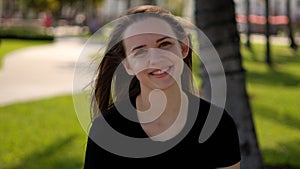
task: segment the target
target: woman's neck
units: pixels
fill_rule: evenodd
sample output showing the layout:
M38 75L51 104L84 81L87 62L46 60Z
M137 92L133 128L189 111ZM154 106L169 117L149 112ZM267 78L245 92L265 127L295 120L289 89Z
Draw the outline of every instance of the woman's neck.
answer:
M181 97L182 93L182 89L177 86L178 85L173 85L173 86L165 90L156 89L152 90L145 89L145 90L142 89L140 94L137 99L137 101L138 105L140 109L137 110L143 111L151 109L151 105L155 107L164 107L164 111L173 111L177 110L177 112L180 108Z
M188 102L187 97L180 88L176 84L176 87L172 88L168 88L168 90L161 90L157 89L147 92L145 90L141 90L141 94L137 97L136 101L136 105L138 110L138 117L141 124L146 133L150 136L158 139L159 140L165 140L169 139L178 134L183 127L184 127L187 116L187 108Z

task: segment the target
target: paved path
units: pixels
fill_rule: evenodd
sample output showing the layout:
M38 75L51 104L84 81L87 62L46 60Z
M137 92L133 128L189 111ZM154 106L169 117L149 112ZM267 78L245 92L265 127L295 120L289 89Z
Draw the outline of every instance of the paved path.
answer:
M0 71L0 106L6 105L14 103L54 96L66 94L70 94L72 92L74 67L79 56L82 57L81 53L84 48L85 42L84 40L76 38L58 38L55 43L36 47L31 47L24 49L18 50L7 55L4 60L2 69ZM290 42L285 38L273 38L272 43L287 44ZM265 39L264 37L255 35L252 40L260 43L264 43ZM242 35L242 40L245 38Z
M289 38L281 36L273 36L271 35L269 39L270 39L270 43L274 45L285 45L289 46L290 42ZM258 34L252 34L250 37L250 42L260 43L264 44L266 41L266 37L264 35ZM241 34L241 42L245 42L247 38L245 34ZM295 37L295 39L294 39L297 44L299 44L300 40L300 38L299 37Z
M18 102L37 99L70 93L72 92L74 67L77 60L80 55L85 43L84 41L76 38L60 38L54 42L56 43L34 47L30 47L13 52L7 55L4 59L2 68L0 71L0 106Z

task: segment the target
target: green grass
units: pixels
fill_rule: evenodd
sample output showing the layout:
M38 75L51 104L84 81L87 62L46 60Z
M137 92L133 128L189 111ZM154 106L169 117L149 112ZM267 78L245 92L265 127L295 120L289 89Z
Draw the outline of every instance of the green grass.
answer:
M73 101L71 96L63 96L56 98L17 104L3 107L0 107L0 117L1 121L0 126L1 133L0 140L1 144L0 153L0 163L2 169L42 169L52 169L56 168L63 169L71 169L82 168L83 160L83 153L85 149L86 141L86 133L82 130L73 107Z
M63 96L55 98L16 104L8 106L0 107L0 141L1 145L0 152L0 160L1 168L6 169L35 169L39 168L48 169L58 168L63 169L77 169L82 168L86 141L86 135L79 123L73 107L72 96ZM243 64L247 71L247 87L257 132L259 143L265 164L270 165L291 166L300 167L300 108L299 104L300 96L300 54L292 51L287 47L280 46L272 47L272 51L274 64L272 69L264 63L264 45L253 45L253 53L243 47L241 49L244 61Z
M2 66L2 62L5 55L15 50L16 50L27 47L39 45L52 43L54 41L42 40L27 40L9 39L1 39L0 50L0 70Z
M251 52L244 47L241 48L244 65L247 71L247 86L255 122L259 143L265 164L270 165L274 165L300 167L300 108L299 104L300 98L300 52L295 52L287 46L272 46L271 51L273 63L272 67L268 66L264 63L265 47L264 45L253 45L253 52Z

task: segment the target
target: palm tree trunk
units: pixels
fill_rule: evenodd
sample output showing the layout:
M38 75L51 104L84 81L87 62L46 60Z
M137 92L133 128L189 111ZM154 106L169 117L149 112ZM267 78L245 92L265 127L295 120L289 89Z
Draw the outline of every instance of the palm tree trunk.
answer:
M272 63L271 59L270 46L270 30L269 15L269 0L265 0L266 11L265 15L266 21L265 29L266 43L266 52L265 61L270 67Z
M131 7L131 0L127 0L126 3L127 1L127 9L130 9Z
M240 142L241 153L242 157L241 164L241 169L262 169L263 164L258 144L249 101L246 89L246 78L245 72L242 66L242 60L240 52L240 40L236 25L234 4L233 0L195 0L195 18L197 27L200 28L211 41L219 55L223 65L225 72L227 84L227 90L226 103L225 107L232 116L237 124ZM202 65L201 77L203 82L202 87L202 94L204 98L210 99L210 89L209 78L215 78L213 74L209 76L202 73L206 72L204 66ZM217 76L217 72L215 76Z
M156 5L156 0L144 0L144 4L147 5Z
M287 0L286 3L286 8L288 20L288 33L290 40L290 47L295 50L297 50L298 47L296 43L295 42L293 35L293 29L291 17L291 13L290 0Z
M250 0L246 0L246 13L247 21L246 19L247 25L247 35L246 48L247 46L250 50L251 46L250 37L251 33L251 29L250 16Z

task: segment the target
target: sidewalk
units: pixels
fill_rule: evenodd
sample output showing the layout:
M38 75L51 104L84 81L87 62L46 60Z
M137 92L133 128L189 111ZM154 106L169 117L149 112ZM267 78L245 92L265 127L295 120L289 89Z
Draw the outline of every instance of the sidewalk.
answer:
M75 64L80 54L85 42L83 40L76 38L59 38L52 44L35 47L31 47L15 51L7 55L4 59L2 68L0 71L0 106L6 105L19 102L66 94L70 94L72 91L73 73Z
M75 65L79 56L82 57L81 53L86 41L78 38L58 38L55 43L36 47L31 47L24 49L18 50L7 55L4 59L2 68L0 71L0 106L26 101L67 94L72 93L73 85L73 76ZM273 44L289 45L289 39L281 37L272 37L271 42ZM251 41L257 43L264 43L266 38L262 35L251 35ZM241 34L241 41L245 41L245 36Z
M286 37L281 36L277 36L271 35L269 38L271 44L274 45L284 45L289 46L290 44L290 39ZM266 42L266 37L264 35L260 34L251 34L250 37L250 42L252 43L256 43L265 44ZM245 43L247 39L247 38L246 34L240 34L240 36L241 42ZM294 37L295 43L298 44L300 43L300 37Z

